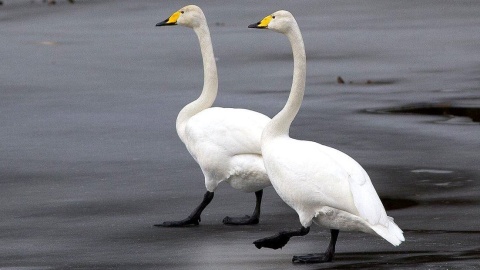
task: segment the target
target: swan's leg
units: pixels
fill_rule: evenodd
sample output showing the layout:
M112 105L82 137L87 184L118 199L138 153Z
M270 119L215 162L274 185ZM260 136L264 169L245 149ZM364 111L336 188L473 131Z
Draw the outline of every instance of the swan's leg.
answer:
M198 225L201 220L200 216L202 212L211 201L213 199L214 193L215 192L211 192L207 191L204 196L203 200L197 208L185 219L178 221L168 221L164 222L161 224L156 224L153 226L162 227L183 227L193 225Z
M325 253L323 254L311 254L295 256L292 258L292 262L297 263L318 263L329 262L333 261L335 250L335 245L338 237L339 231L340 230L336 230L332 229L331 232L331 238L330 243Z
M247 215L243 217L230 217L228 216L223 219L223 223L227 225L249 225L258 224L259 222L260 211L263 192L263 190L258 190L260 191L255 192L256 198L256 205L253 213L251 217Z
M255 246L259 249L263 247L267 248L276 249L281 248L286 245L290 238L294 236L303 236L309 233L310 227L304 227L302 226L300 230L292 231L283 231L273 236L272 236L257 240L254 242Z

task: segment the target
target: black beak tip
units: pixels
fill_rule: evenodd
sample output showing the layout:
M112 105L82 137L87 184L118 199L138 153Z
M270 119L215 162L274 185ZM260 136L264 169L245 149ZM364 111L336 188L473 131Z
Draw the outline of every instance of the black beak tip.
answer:
M176 25L172 23L168 23L168 19L165 20L156 24L155 26L163 26Z

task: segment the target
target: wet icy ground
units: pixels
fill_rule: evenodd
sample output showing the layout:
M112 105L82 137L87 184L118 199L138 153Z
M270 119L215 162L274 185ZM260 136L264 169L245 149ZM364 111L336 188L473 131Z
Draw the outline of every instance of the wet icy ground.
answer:
M260 225L234 228L220 224L224 216L249 214L254 208L254 194L239 193L226 185L220 187L213 201L205 211L200 227L176 229L154 228L151 224L185 217L201 199L205 190L201 172L177 137L174 126L177 112L199 94L203 77L198 43L192 30L180 27L160 28L153 26L189 1L78 1L74 6L60 0L55 7L20 1L5 1L0 11L0 268L29 269L369 269L480 269L480 170L479 166L480 126L465 117L375 114L364 111L422 102L449 102L480 108L480 1L278 1L259 4L255 1L194 1L203 8L209 22L220 76L220 91L216 105L248 108L273 116L285 103L291 82L292 62L290 48L286 38L276 33L247 29L247 25L278 9L287 9L295 15L303 33L308 59L307 92L303 106L291 129L291 137L316 141L342 150L360 162L368 172L390 215L405 232L406 242L397 248L377 237L360 233L340 232L335 263L294 267L290 262L292 255L324 251L328 243L329 232L316 226L307 237L292 239L283 250L258 250L250 243L283 229L298 228L299 224L295 213L279 199L272 188L266 189ZM341 76L347 83L338 85L336 76Z

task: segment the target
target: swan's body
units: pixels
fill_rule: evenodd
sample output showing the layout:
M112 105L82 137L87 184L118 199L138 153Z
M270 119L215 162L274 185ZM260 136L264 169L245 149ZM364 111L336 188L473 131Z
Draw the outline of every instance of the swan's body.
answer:
M293 139L289 137L289 128L301 105L304 95L306 72L306 59L303 41L299 28L293 16L287 11L278 11L266 17L258 23L248 26L252 28L267 28L284 34L289 38L292 48L294 59L294 71L292 87L288 100L284 108L268 123L262 135L262 153L266 169L272 184L279 196L298 213L302 229L298 231L282 232L275 236L259 240L254 243L259 248L264 247L279 248L286 244L291 236L306 235L313 221L332 230L332 240L326 253L321 256L295 256L293 261L304 262L316 262L331 261L334 255L335 245L339 230L358 231L379 235L395 246L399 245L404 239L402 230L394 223L392 218L388 217L366 171L352 158L340 151L314 142Z
M250 110L229 108L221 108L215 107L204 110L190 118L183 131L179 131L180 138L185 144L190 153L200 166L205 176L205 184L208 191L214 192L219 183L224 181L229 182L232 187L247 192L254 192L262 189L270 185L264 166L260 148L261 132L270 119L263 115Z
M281 198L298 213L302 226L309 227L313 221L318 224L328 228L349 231L360 231L379 235L394 245L398 245L402 242L401 232L392 220L388 217L367 173L357 162L347 155L335 149L313 142L296 140L289 138L278 138L263 145L264 161L273 185Z
M193 28L199 40L204 67L204 84L202 92L199 98L188 104L180 111L176 123L176 129L179 136L191 155L200 166L205 178L205 184L207 191L202 202L186 220L166 222L157 226L175 226L198 225L200 221L200 214L213 198L213 194L218 185L224 181L230 183L232 187L247 192L256 192L257 204L252 217L236 218L225 217L224 223L233 225L258 223L262 193L263 188L268 187L270 183L263 164L260 141L263 129L270 119L264 115L250 110L227 108L210 108L215 100L218 89L218 81L217 70L209 31L205 16L200 8L193 5L189 5L172 14L168 19L156 25L158 26L178 24Z

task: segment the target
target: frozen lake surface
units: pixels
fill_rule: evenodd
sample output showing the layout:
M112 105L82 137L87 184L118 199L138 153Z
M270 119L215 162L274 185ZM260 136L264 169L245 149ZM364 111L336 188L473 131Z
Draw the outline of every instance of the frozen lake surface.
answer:
M279 9L289 10L295 15L302 31L307 52L307 90L302 108L291 129L291 136L332 146L352 156L367 170L390 215L405 232L406 242L395 248L379 237L360 233L340 232L334 262L322 265L293 266L291 260L292 255L325 251L330 235L328 230L314 226L308 236L293 239L281 250L257 250L251 242L285 229L297 229L300 225L295 212L282 202L271 187L265 190L260 225L236 227L222 225L223 216L251 214L256 196L239 192L226 185L220 186L212 202L204 212L200 226L191 228L154 228L152 224L186 217L200 201L205 191L201 171L176 135L175 120L179 109L199 95L203 78L199 46L193 30L178 26L161 28L154 26L190 1L78 1L74 5L59 0L54 7L27 0L6 1L0 11L0 269L293 269L480 269L480 124L466 117L376 114L374 110L420 103L444 103L480 108L480 1L274 1L260 4L256 1L196 1L208 18L218 66L220 90L215 106L248 108L272 116L284 106L291 83L292 63L291 49L286 38L278 33L249 30L248 25ZM337 76L344 78L345 84L337 84Z

